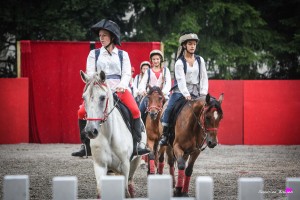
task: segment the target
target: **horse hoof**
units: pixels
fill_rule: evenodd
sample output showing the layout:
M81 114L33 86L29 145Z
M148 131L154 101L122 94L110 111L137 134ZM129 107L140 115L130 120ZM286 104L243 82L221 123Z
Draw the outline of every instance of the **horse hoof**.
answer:
M181 196L184 197L189 197L188 193L184 192L184 194L183 192Z
M174 187L173 195L174 193L174 197L181 197L182 195L182 191L181 193L182 189L181 187L176 187L175 189Z
M135 190L133 184L129 184L128 186L128 190L130 195L130 198L134 198L135 196Z

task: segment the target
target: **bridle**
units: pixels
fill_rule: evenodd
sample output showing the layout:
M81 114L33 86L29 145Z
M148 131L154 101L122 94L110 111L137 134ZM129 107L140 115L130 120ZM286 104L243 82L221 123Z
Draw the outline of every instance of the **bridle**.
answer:
M202 151L207 147L207 143L203 148L203 146L208 135L207 132L212 131L218 132L218 128L210 127L212 128L207 128L205 122L205 117L207 110L208 112L209 107L205 102L203 106L202 107L200 113L200 122L197 117L192 106L189 101L189 105L192 109L193 114L196 119L197 122L200 127L205 135L204 136L202 141L200 145L196 145L198 146L196 147ZM218 110L215 108L211 108L211 110Z
M163 102L162 104L163 101L162 99L161 105L159 106L149 106L149 101L147 106L146 109L146 114L148 111L149 113L151 109L155 109L158 111L154 114L158 114L163 108ZM156 93L160 94L156 91L155 90L152 94Z
M90 121L99 121L101 126L104 122L106 122L109 116L112 112L118 103L119 101L119 97L116 103L114 105L112 109L108 112L108 105L109 99L108 92L106 92L106 101L104 111L103 113L104 117L102 118L85 118L85 120ZM104 82L100 82L100 84L97 80L93 85L99 85L101 87L107 87L107 86Z

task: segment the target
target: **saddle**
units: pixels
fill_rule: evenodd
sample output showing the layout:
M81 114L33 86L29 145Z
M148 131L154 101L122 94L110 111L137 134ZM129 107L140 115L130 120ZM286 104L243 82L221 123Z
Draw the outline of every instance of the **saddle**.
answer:
M114 105L115 103L116 107L120 112L125 123L127 127L130 131L132 133L134 129L133 128L133 119L132 115L130 111L127 107L127 105L126 107L115 93L113 93L114 101Z
M181 97L175 102L174 106L171 111L170 114L170 116L175 116L169 118L169 127L168 131L169 137L169 144L173 144L173 143L175 136L175 129L176 121L178 117L179 114L185 105L188 101L183 97Z

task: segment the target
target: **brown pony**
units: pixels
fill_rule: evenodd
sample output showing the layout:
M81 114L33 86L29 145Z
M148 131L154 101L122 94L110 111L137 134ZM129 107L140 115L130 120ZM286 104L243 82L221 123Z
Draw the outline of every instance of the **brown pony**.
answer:
M210 148L214 148L218 144L217 135L219 123L223 117L223 112L221 106L224 96L222 93L218 100L212 97L208 94L204 100L198 99L187 101L183 107L176 120L173 131L176 133L169 143L173 145L167 147L168 161L170 168L170 173L173 178L173 186L175 186L174 192L174 196L188 196L189 185L191 176L193 171L193 167L196 160L200 153L205 149L206 145ZM176 161L178 165L178 171L177 184L175 180L174 167L174 162ZM159 155L163 155L164 147L163 150L159 150ZM187 159L188 161L187 168L186 165Z
M147 94L148 99L148 104L146 110L147 114L145 126L146 126L147 138L147 146L149 147L150 151L148 155L148 174L155 174L155 169L157 165L157 155L158 144L160 137L160 132L159 128L160 120L162 112L162 109L165 102L165 99L160 87L154 86L153 87L149 86L149 90ZM162 174L162 170L163 166L162 165L158 167L158 173Z

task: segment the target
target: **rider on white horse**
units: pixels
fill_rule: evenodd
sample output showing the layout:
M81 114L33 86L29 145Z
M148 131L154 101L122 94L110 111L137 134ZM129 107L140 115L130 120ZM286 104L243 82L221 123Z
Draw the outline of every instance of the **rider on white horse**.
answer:
M116 93L122 103L125 104L132 114L134 120L133 125L134 152L134 155L143 155L149 153L149 149L140 147L141 131L143 130L140 118L140 112L138 107L132 95L129 90L129 84L131 77L131 65L129 57L127 52L119 49L114 45L121 45L120 38L120 29L118 25L114 22L110 20L104 19L92 26L91 29L99 38L102 46L98 51L99 55L97 55L96 50L91 50L87 58L87 62L86 71L88 75L92 75L97 72L103 71L106 75L107 83L112 90L112 91ZM84 104L82 104L78 112L80 130L82 130L85 126L86 121L85 120L86 114ZM85 148L82 148L79 152L75 152L71 155L81 157L86 155L86 153L91 153L85 151ZM87 150L90 151L89 143L89 139L85 139L83 142L87 146ZM120 58L120 51L121 51L122 55Z

